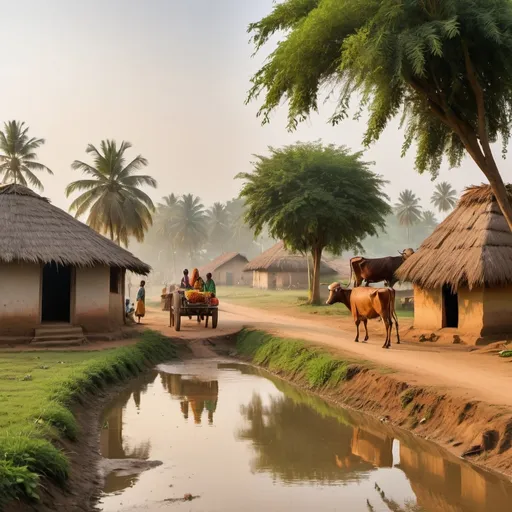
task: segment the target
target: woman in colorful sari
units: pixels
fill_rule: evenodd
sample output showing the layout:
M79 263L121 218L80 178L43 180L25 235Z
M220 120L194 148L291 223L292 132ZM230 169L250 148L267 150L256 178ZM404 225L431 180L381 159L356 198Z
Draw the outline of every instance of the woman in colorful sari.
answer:
M199 291L204 291L204 283L203 279L199 276L199 272L197 268L194 268L192 274L190 281L190 284L193 289Z
M145 281L141 281L140 286L136 298L136 304L135 315L137 318L138 323L140 323L140 319L144 317L145 315Z

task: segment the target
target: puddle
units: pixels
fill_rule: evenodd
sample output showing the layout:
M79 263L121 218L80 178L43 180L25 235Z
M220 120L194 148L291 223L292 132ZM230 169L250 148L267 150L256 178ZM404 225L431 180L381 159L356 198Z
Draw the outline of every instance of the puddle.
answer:
M205 360L159 366L156 370L131 383L104 412L100 451L105 458L114 460L110 466L121 469L107 476L99 509L108 512L128 512L172 510L220 512L286 511L405 512L498 512L510 510L512 499L512 485L508 480L473 467L432 444L405 433L396 434L391 428L366 416L335 407L255 368L244 365ZM118 461L131 459L147 461L143 471L136 467L132 470Z

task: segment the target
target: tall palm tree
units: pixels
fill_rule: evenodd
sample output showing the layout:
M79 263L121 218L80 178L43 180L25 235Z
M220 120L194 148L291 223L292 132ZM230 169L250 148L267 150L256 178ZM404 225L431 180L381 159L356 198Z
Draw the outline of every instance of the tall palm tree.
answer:
M176 219L179 207L179 197L173 193L172 194L165 196L157 206L156 215L156 229L158 234L165 239L172 257L173 267L173 279L177 280L176 263L176 254L175 237Z
M45 171L51 175L54 173L47 167L37 161L37 157L36 150L40 148L46 141L41 138L38 139L33 137L29 138L28 133L29 128L25 126L25 122L14 121L4 122L4 129L0 131L0 175L3 175L3 183L11 182L18 183L25 186L29 183L39 190L43 190L43 186L41 182L34 173L34 171Z
M407 189L400 193L398 201L395 205L395 212L400 224L406 227L408 241L410 241L410 228L411 226L421 221L421 207L419 203L419 199L411 190Z
M72 169L82 171L88 178L70 183L65 190L68 197L76 191L82 192L71 204L70 211L74 211L77 219L88 212L87 224L97 231L108 236L117 243L128 246L129 237L134 236L138 242L142 242L146 231L152 223L152 212L156 209L150 197L140 189L141 185L156 188L157 184L155 179L147 175L134 174L148 165L147 160L140 155L126 163L125 152L133 146L124 140L118 147L115 140L102 140L99 151L92 143L87 146L86 153L93 156L93 165L75 159L72 165Z
M192 261L195 252L207 241L207 217L206 212L200 198L192 194L188 194L181 197L178 202L178 206L176 216L172 226L174 237L174 242L177 247L187 251Z
M214 249L224 252L226 243L229 240L231 233L229 222L229 214L225 205L217 201L207 212L208 218L208 235L210 243Z
M437 185L433 194L431 198L431 203L442 213L450 211L456 205L457 201L457 193L448 182L442 182Z
M427 210L429 211L424 211L422 215L422 224L427 228L430 230L434 229L438 224L438 222L433 211Z

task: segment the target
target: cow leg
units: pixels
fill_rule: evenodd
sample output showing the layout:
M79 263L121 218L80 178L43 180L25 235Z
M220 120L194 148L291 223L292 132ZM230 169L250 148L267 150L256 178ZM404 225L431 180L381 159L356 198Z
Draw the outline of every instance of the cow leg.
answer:
M364 341L368 341L369 338L368 327L367 328L368 321L369 320L365 319L363 321L365 329L365 333L366 333Z
M386 337L385 342L382 348L389 348L390 344L390 336L392 325L389 319L386 318L386 319L383 318L386 328Z
M397 337L397 344L400 344L399 326L398 319L395 311L393 314L393 315L395 322L396 331Z
M359 330L360 320L358 319L355 320L356 330L356 335L355 342L359 342Z

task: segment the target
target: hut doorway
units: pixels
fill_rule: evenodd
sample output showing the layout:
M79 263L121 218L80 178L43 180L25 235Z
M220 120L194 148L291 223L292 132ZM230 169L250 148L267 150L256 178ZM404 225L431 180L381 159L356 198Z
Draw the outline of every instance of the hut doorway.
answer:
M233 286L233 273L231 272L226 272L226 285L229 286Z
M451 288L445 285L443 288L443 327L448 328L458 328L459 319L458 302L458 294L453 292Z
M59 265L54 263L50 263L43 266L42 285L42 314L41 319L42 323L70 323L71 307L71 267Z

